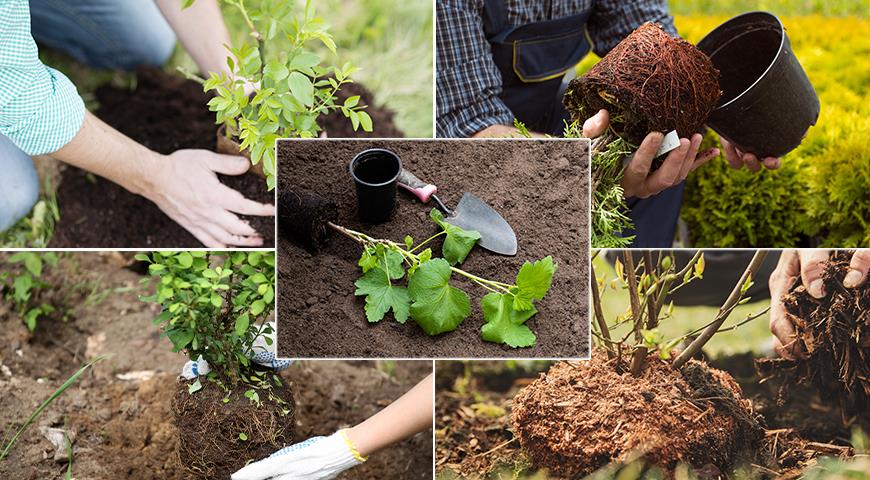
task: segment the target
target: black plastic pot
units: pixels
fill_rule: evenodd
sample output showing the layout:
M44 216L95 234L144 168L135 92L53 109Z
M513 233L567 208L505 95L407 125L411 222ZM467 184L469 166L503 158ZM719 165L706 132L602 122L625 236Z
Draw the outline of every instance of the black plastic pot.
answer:
M368 223L381 223L387 221L391 216L395 206L397 179L402 169L401 158L390 150L374 148L363 151L356 155L350 163L349 170L356 186L358 213L361 220Z
M750 12L736 17L717 27L698 44L698 48L712 58L713 65L721 72L720 85L724 95L706 123L719 134L745 152L753 153L760 157L779 157L794 149L800 144L808 129L816 123L820 112L819 99L800 63L794 54L782 23L776 16L766 12Z

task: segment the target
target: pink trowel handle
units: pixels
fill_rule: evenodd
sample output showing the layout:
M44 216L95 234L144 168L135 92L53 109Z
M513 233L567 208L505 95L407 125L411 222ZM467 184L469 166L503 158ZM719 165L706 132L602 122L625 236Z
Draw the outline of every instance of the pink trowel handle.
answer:
M407 170L403 168L400 172L397 181L399 186L407 190L420 199L422 203L427 203L437 190L437 186L424 182Z

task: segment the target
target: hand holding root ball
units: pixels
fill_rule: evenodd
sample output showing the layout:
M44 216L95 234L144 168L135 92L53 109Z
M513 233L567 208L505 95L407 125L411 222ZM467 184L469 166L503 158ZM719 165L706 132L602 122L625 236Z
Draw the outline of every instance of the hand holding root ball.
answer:
M769 278L769 286L772 300L770 320L770 330L774 337L774 350L782 357L791 359L805 357L805 351L797 338L794 326L786 313L784 299L796 281L800 281L810 296L817 299L825 298L830 292L826 291L823 278L825 264L829 259L831 252L827 250L792 250L783 251L776 268ZM867 275L870 268L870 250L858 250L852 256L848 271L843 280L843 288L855 288L864 284L867 280Z
M625 197L647 198L684 181L691 172L711 159L719 155L719 149L713 148L699 154L699 150L702 139L700 134L694 134L691 139L681 138L679 147L669 152L660 167L651 173L652 164L665 136L660 132L652 132L646 136L629 164L624 170L622 182ZM606 131L609 125L609 112L603 109L583 123L583 135L590 138L598 137Z

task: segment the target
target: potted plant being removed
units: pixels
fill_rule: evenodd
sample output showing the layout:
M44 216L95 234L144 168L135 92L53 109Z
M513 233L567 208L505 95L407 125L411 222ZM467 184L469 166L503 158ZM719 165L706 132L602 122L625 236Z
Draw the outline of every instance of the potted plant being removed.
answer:
M192 360L206 360L211 371L190 381L180 380L171 405L179 438L178 451L182 465L200 478L227 478L249 461L261 459L293 442L295 407L291 391L273 371L263 370L252 362L260 341L271 345L274 327L267 320L273 311L274 289L274 252L164 252L137 256L137 260L148 262L150 274L157 278L155 294L142 299L161 305L162 310L155 320L177 351L183 351Z
M657 24L647 23L638 28L621 42L584 75L571 81L562 101L575 123L566 130L566 136L577 136L578 126L604 108L610 113L610 126L604 134L593 140L591 156L593 177L592 218L592 246L596 248L610 248L628 245L632 239L620 236L620 232L632 227L620 184L625 158L637 149L649 132L676 132L679 138L688 138L701 131L706 120L715 107L721 95L718 82L719 74L708 56L686 41L672 37ZM663 160L659 158L653 162L652 169L658 168Z
M341 104L337 104L337 94L343 86L354 81L349 77L356 69L349 62L341 66L326 66L311 44L319 42L335 55L336 46L324 21L314 15L311 1L307 0L302 15L295 11L295 2L262 2L258 8L249 8L244 0L222 0L225 4L235 7L243 18L255 43L244 43L237 48L228 47L231 55L227 57L228 74L211 72L206 80L185 72L188 77L202 83L204 90L215 95L207 104L216 115L218 147L220 153L243 155L250 159L255 171L266 178L269 190L275 187L275 141L280 138L310 138L319 136L321 129L317 122L319 116L339 110L350 121L355 131L360 128L367 132L372 132L372 121L357 95L349 97ZM282 46L274 52L267 52L267 43ZM185 0L184 6L189 7L196 0Z

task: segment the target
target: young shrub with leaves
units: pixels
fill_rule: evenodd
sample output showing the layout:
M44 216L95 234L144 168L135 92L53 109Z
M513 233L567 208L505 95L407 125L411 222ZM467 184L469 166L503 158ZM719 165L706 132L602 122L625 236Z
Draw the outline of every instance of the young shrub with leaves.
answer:
M661 322L667 320L673 313L673 303L670 298L677 291L697 279L703 279L705 263L702 251L698 250L687 263L679 268L672 253L662 252L623 250L615 262L616 277L610 283L611 288L623 288L628 291L630 306L626 313L610 324L604 316L601 299L605 284L604 279L597 276L593 264L591 288L594 318L592 335L611 357L616 357L618 365L623 363L622 352L628 352L631 359L629 371L636 376L640 375L650 351L657 352L661 359L670 360L675 347L682 342L691 339L689 343L672 362L673 368L678 369L699 352L712 336L723 331L732 330L765 314L768 308L726 328L721 327L735 308L750 301L746 294L753 285L753 277L760 267L766 255L767 251L757 251L718 313L709 323L675 338L666 338L659 329ZM613 336L617 328L624 324L632 327L621 340ZM592 260L603 251L593 253ZM634 259L640 255L640 262Z
M141 299L162 305L163 310L153 321L163 329L176 351L184 350L191 359L204 358L212 368L209 378L229 387L234 387L241 382L256 385L262 378L253 376L249 356L256 337L265 336L268 345L271 341L268 337L274 331L266 320L274 308L275 257L273 252L239 252L225 253L192 251L188 252L156 252L150 255L140 254L135 258L149 263L149 272L159 279L154 295Z
M336 226L332 227L364 246L359 263L364 275L356 281L356 295L366 297L365 311L369 322L378 322L392 309L395 320L404 324L410 317L429 335L433 336L454 330L471 314L471 301L468 293L450 284L454 274L468 279L489 292L480 301L485 322L480 332L484 340L516 347L529 347L534 345L537 337L525 323L538 312L534 303L544 298L551 285L557 266L549 256L533 263L527 262L522 266L513 284L482 278L454 266L463 262L480 237L478 232L464 230L445 221L440 212L433 208L429 215L443 230L416 245L411 237L406 235L403 245L387 240L375 239L365 234ZM441 236L445 236L442 248L443 258L434 258L431 248L422 248ZM393 283L407 277L407 287Z
M44 316L55 312L64 306L55 306L49 296L57 287L45 281L48 270L57 267L59 258L57 254L53 252L40 253L34 252L20 252L12 255L6 260L3 271L0 271L0 292L4 301L9 303L24 322L31 333L36 329L39 319Z
M245 0L222 0L240 12L256 43L246 43L237 48L229 48L231 55L226 59L230 74L210 72L208 79L200 79L205 91L216 94L208 103L210 110L216 113L216 123L224 125L227 139L237 138L242 151L248 151L254 166L261 162L270 190L275 187L275 141L280 138L316 138L321 130L316 121L320 115L338 110L351 121L354 130L372 131L372 120L359 103L360 96L351 96L342 104L336 104L337 93L343 85L353 82L350 76L356 69L348 62L341 66L322 66L322 59L312 48L312 43L320 42L335 55L336 46L325 22L314 15L311 1L307 0L302 13L295 12L296 2L276 1L261 1L258 8L247 7ZM267 54L266 43L281 45L282 50ZM193 4L195 0L185 0L184 8ZM255 94L251 97L247 92L252 89Z

